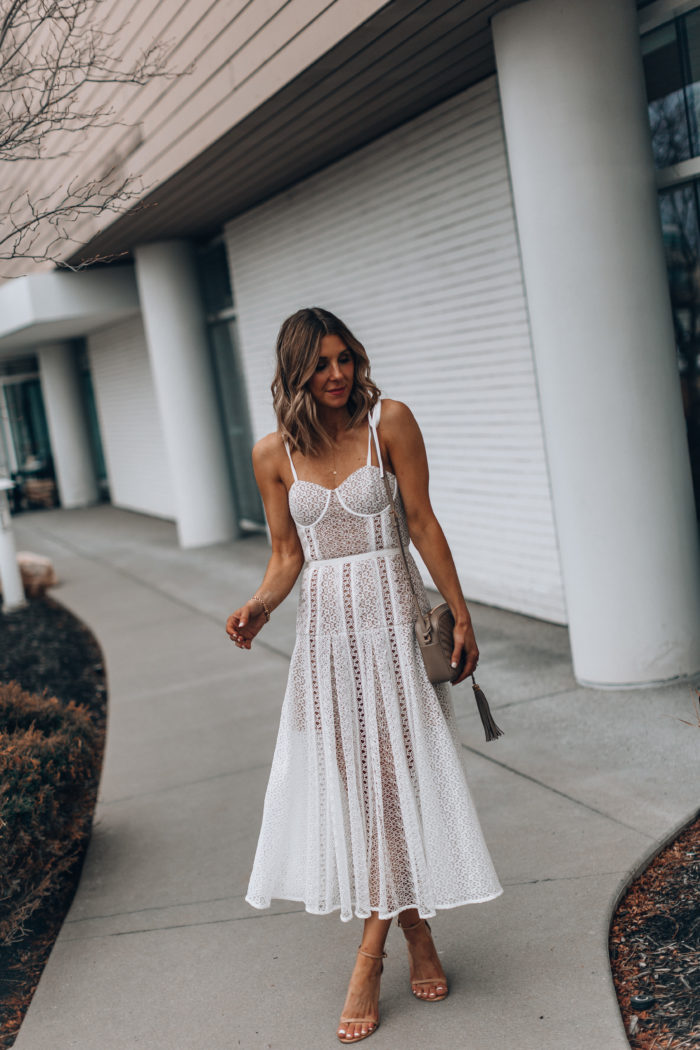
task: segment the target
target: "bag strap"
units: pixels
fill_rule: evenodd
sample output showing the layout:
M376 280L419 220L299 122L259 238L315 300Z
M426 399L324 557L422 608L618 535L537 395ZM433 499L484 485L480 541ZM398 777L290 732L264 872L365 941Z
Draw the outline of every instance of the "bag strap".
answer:
M423 624L425 642L430 642L431 627L429 614L424 614L420 607L409 569L396 511L395 502L386 473L384 473L383 478L399 543L399 547L408 578L419 619ZM503 735L503 731L499 728L492 716L487 699L481 688L476 682L473 671L470 676L479 714L485 731L485 738L487 742L494 740Z
M423 623L425 633L430 634L430 622L429 615L423 613L418 600L409 568L396 510L395 502L387 475L385 471L382 476L389 501L390 509L399 543L399 547L411 590L418 617Z

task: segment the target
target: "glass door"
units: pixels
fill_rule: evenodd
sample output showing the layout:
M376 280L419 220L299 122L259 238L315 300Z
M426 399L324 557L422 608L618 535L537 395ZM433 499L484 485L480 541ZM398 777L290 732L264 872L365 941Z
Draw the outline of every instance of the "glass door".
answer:
M39 377L17 380L7 377L3 384L10 430L18 469L22 471L29 471L48 477L53 477L52 457Z

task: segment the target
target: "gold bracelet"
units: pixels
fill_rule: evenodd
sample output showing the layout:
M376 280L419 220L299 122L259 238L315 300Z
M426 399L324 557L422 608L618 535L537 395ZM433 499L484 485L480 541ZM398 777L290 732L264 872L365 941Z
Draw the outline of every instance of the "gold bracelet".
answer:
M263 598L256 594L250 600L256 601L260 603L262 607L265 616L266 622L269 622L271 614L270 610L267 605Z

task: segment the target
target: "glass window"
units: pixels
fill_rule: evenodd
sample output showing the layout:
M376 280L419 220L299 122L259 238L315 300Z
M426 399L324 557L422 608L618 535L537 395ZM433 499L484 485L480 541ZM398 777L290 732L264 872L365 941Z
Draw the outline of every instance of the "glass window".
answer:
M52 460L47 427L39 378L24 381L4 384L11 432L19 468L24 469L30 466L32 470L42 470L46 476L52 475Z
M700 6L644 35L641 39L641 47L646 86L655 163L658 168L663 168L700 155Z
M686 94L691 151L693 156L700 155L700 9L697 9L687 15L681 22L681 28L684 33L684 45L687 87Z
M683 70L681 43L678 33L678 19L657 29L642 38L642 54L646 84L653 149L656 166L662 168L689 159L692 153Z
M206 316L211 358L219 404L219 416L225 439L225 446L232 489L241 534L265 531L265 521L262 503L256 484L251 461L252 437L245 382L237 340L233 293L224 241L220 237L199 247L199 272Z
M700 517L700 212L697 181L676 187L662 192L659 199L664 243L665 248L679 368L696 503Z
M109 501L109 487L98 415L90 366L86 344L83 340L78 351L78 362L81 381L83 401L86 411L92 456L99 488L102 497Z
M233 296L229 274L225 244L220 239L208 245L204 246L200 249L199 268L205 310L208 315L231 309L233 305Z
M236 339L235 321L226 320L208 325L221 419L226 439L225 443L239 525L242 532L262 531L264 527L264 514L251 463L251 430L245 384Z
M0 375L33 374L38 374L38 367L36 355L31 356L9 359L0 362Z

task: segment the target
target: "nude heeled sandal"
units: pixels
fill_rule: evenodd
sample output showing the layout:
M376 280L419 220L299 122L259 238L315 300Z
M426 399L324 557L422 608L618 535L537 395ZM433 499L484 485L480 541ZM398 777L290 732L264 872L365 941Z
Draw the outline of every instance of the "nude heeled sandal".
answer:
M351 1036L343 1037L337 1032L337 1037L341 1043L345 1044L358 1042L368 1037L376 1031L379 1026L379 1018L375 1019L370 1017L358 1018L347 1018L341 1016L339 1025L355 1023L358 1024L370 1024L374 1026L367 1033ZM382 960L387 957L387 953L383 952L379 955L369 953L360 946L357 952L369 958ZM383 961L380 968L380 976L383 971Z
M446 978L434 978L416 979L411 979L411 989L416 998L422 1001L434 1003L444 1000L448 996L447 982ZM418 993L416 986L438 985L444 984L447 990L442 994L429 997L423 996ZM430 933L432 928L426 919L420 919L408 926L401 924L399 915L397 917L397 925L405 932L418 928L423 922Z

